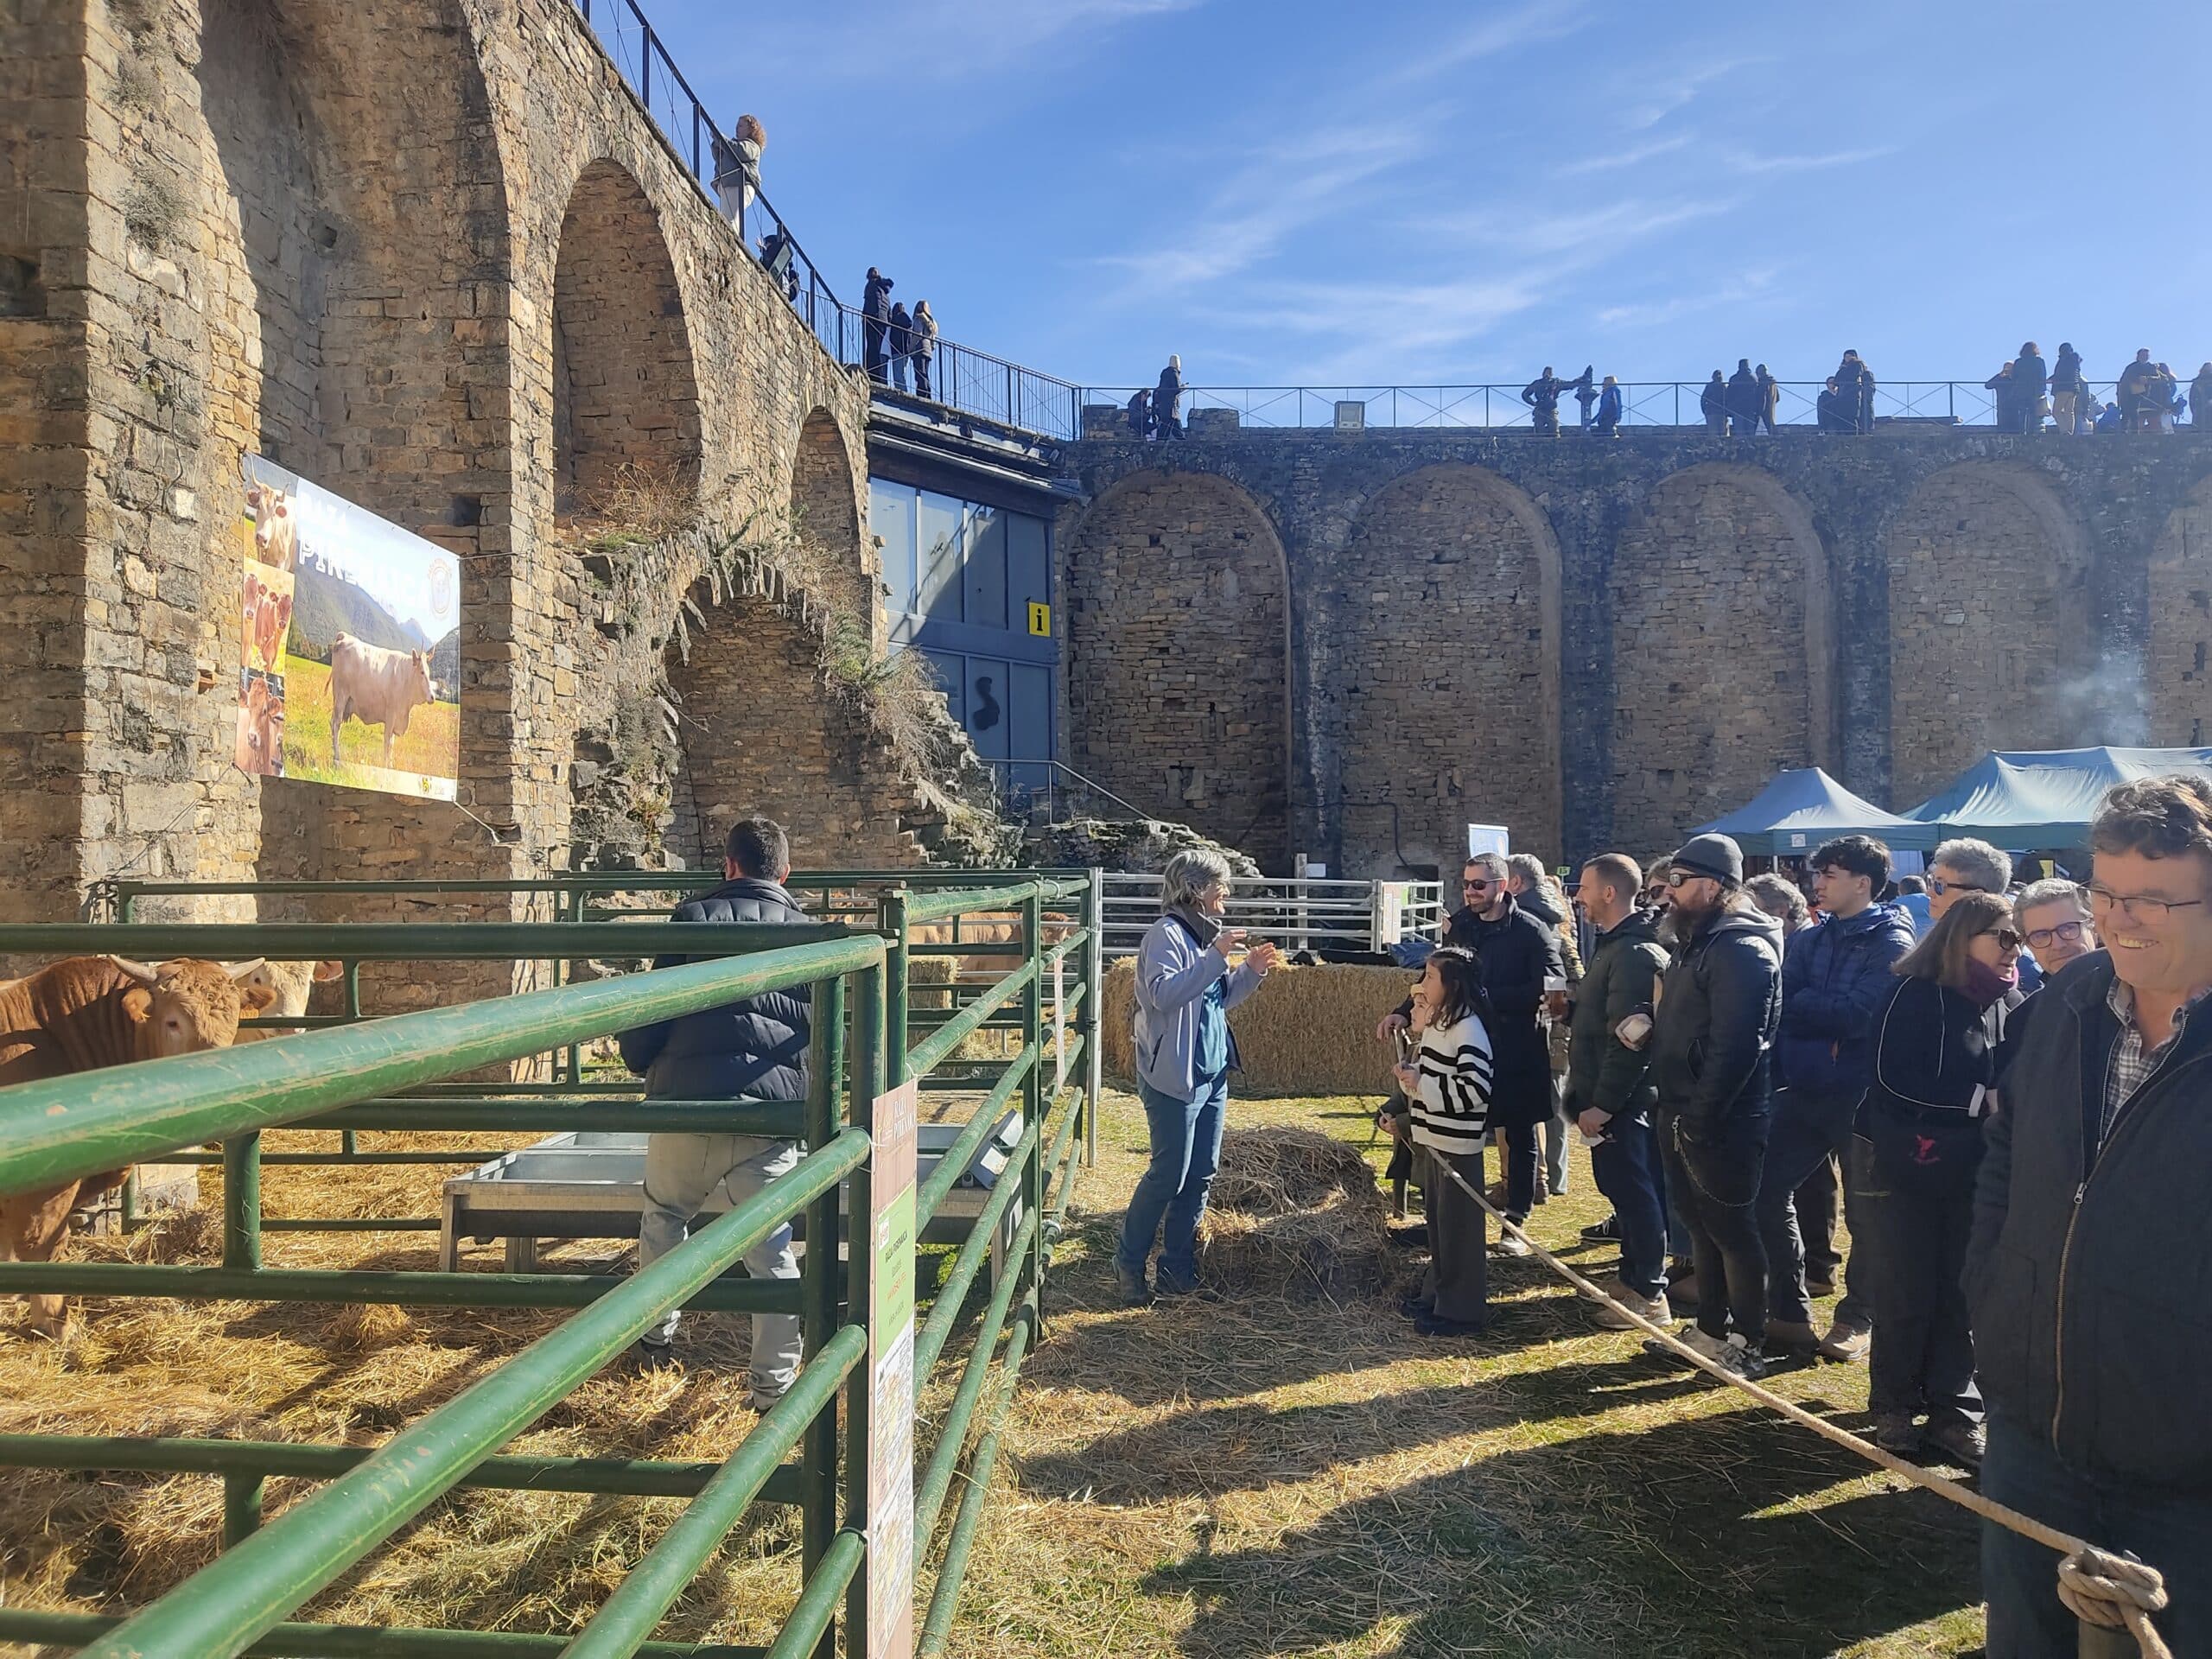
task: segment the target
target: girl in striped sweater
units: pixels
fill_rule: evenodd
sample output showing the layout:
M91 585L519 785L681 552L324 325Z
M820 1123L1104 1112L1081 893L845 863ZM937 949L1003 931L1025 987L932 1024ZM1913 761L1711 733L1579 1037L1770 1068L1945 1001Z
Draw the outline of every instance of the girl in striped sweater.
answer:
M1446 1171L1453 1170L1478 1189L1484 1179L1482 1151L1490 1114L1492 1058L1479 961L1471 950L1446 945L1430 954L1414 992L1412 1025L1418 1041L1414 1054L1396 1070L1397 1078L1411 1106L1413 1141L1420 1150L1433 1262L1408 1306L1422 1334L1439 1338L1478 1334L1487 1324L1484 1222L1481 1210Z

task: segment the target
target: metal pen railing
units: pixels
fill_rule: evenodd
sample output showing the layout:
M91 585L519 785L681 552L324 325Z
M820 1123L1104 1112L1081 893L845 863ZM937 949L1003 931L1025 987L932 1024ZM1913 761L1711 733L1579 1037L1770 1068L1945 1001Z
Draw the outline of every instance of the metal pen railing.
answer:
M1339 404L1357 404L1361 426L1390 429L1532 429L1535 410L1522 398L1526 382L1430 386L1368 385L1185 386L1178 420L1186 427L1192 413L1220 409L1235 412L1239 426L1289 429L1332 428L1340 424ZM1998 425L1997 396L1982 380L1878 382L1867 418L1882 426L1913 423L1982 427ZM1702 406L1705 382L1621 383L1621 426L1699 429L1708 425ZM1087 436L1130 436L1125 407L1138 386L1081 388ZM1819 428L1825 381L1777 381L1776 427ZM1560 431L1572 434L1583 430L1581 410L1570 389L1563 388L1558 406ZM1859 414L1855 407L1834 410L1830 430L1856 430ZM2088 390L2101 404L2111 403L2116 390L2113 382L2096 382Z
M842 1185L855 1217L868 1215L872 1106L895 1073L984 1096L917 1197L918 1234L1011 1110L1020 1128L1008 1166L938 1288L917 1346L918 1379L938 1362L995 1240L1004 1252L947 1414L918 1477L917 1560L927 1550L973 1428L987 1446L1033 1337L1046 1254L1095 1128L1096 1078L1098 890L1090 878L941 873L912 886L899 873L833 872L812 879L862 926L730 927L630 918L480 925L123 923L0 927L0 952L48 957L80 951L363 961L688 955L690 965L312 1030L256 1045L0 1090L0 1192L22 1191L217 1141L225 1173L222 1266L35 1262L0 1266L0 1287L31 1293L575 1309L548 1334L379 1448L117 1435L0 1435L0 1467L181 1471L222 1479L225 1553L155 1603L126 1616L0 1608L0 1638L86 1645L96 1654L430 1653L750 1654L760 1649L652 1641L652 1629L753 1503L801 1508L800 1588L772 1653L819 1653L867 1553L866 1459L852 1452L839 1514L839 1393L852 1447L863 1445L868 1407L867 1251L806 1250L798 1281L716 1281L765 1233L800 1214L809 1239L835 1244ZM284 1128L548 1129L607 1112L629 1129L713 1129L801 1139L808 1149L798 1167L633 1276L285 1269L264 1261L259 1170L264 1161L347 1162L349 1152L263 1153L263 1134ZM468 1485L689 1498L688 1508L575 1637L300 1624L289 1614L447 1491ZM807 1355L798 1382L722 1464L499 1454L499 1448L673 1306L798 1313ZM456 1084L438 1080L777 988L805 987L814 1007L811 1087L805 1103L613 1101L601 1083ZM937 953L1012 958L1011 971L918 1019L905 981L915 959ZM931 1077L969 1037L995 1027L1019 1034L995 1080ZM327 1484L264 1525L264 1483L280 1475ZM959 1592L959 1570L941 1567L920 1627L943 1632ZM389 896L389 883L270 883L285 896ZM573 890L617 900L664 877L565 877ZM953 1535L971 1535L989 1460L978 1448ZM1019 942L960 938L976 912L1023 921ZM142 883L110 894L118 907L210 890L186 883ZM414 888L544 892L543 882L421 883ZM1046 988L1058 984L1054 1041L1045 1036ZM911 938L918 919L950 940ZM861 1651L849 1615L847 1653Z
M722 164L732 154L728 138L692 89L637 0L570 0L620 76L705 198L730 222L742 248L760 263L826 349L840 362L850 361L842 335L843 313L830 287L759 187L757 175L741 182Z
M1081 436L1083 390L1071 383L952 340L936 335L931 356L922 359L910 344L906 351L894 350L888 321L868 319L860 308L846 306L845 317L846 363L863 367L880 388L900 391L971 417L1050 439L1067 441Z
M1411 937L1433 938L1443 914L1438 883L1307 877L1232 877L1224 921L1292 950L1313 948L1377 952ZM1133 954L1160 913L1161 877L1158 873L1103 873L1101 947L1109 957Z

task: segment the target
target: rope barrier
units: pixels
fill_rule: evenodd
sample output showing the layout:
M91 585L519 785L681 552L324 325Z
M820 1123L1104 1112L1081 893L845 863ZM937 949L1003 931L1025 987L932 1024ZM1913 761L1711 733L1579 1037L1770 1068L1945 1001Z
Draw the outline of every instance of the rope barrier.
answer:
M2037 1542L2060 1554L2056 1589L2061 1600L2081 1620L2108 1630L2126 1630L2133 1638L2143 1659L2172 1659L2171 1651L2152 1624L2151 1615L2168 1604L2162 1575L2155 1567L2103 1550L1871 1443L1746 1378L1735 1374L1685 1344L1671 1332L1624 1305L1553 1254L1510 1220L1447 1162L1431 1160L1506 1232L1527 1246L1534 1256L1592 1300L1610 1307L1676 1357L1842 1447L1989 1521Z

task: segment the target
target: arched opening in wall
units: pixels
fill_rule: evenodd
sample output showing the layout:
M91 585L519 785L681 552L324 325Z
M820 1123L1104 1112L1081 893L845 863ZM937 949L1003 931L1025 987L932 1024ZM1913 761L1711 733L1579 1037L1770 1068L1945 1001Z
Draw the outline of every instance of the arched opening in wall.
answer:
M1397 478L1375 495L1359 518L1344 552L1339 586L1352 610L1336 631L1344 679L1337 817L1342 826L1342 875L1353 878L1447 874L1464 855L1468 823L1507 825L1512 847L1555 861L1560 855L1559 648L1560 553L1545 514L1523 491L1480 467L1438 465Z
M931 817L887 743L851 702L826 687L820 671L822 635L814 623L762 596L727 594L719 606L703 581L690 595L706 621L690 630L688 661L672 648L665 668L676 705L681 758L672 791L670 846L693 867L715 868L730 824L747 816L766 816L786 828L799 865L895 868L925 861L917 833Z
M808 416L801 429L791 466L791 524L805 577L823 595L865 629L873 626L876 562L863 545L858 493L851 453L833 415L819 407Z
M676 274L658 213L629 171L603 158L584 168L572 191L560 228L553 304L553 404L557 505L563 512L598 512L626 490L670 487L687 496L698 486L702 427L692 349Z
M2140 678L2133 670L2112 684L2098 674L2086 538L2055 493L2035 474L2002 462L1967 462L1938 472L1920 484L1898 511L1887 534L1892 804L1902 810L1928 797L1989 750L2064 747L2128 741L2113 734L2113 711L2126 709L2131 729Z
M1779 770L1829 762L1834 741L1833 662L1827 552L1808 510L1770 474L1753 467L1719 463L1693 467L1661 480L1619 543L1611 570L1613 699L1610 758L1613 844L1641 859L1675 848L1691 829L1745 803Z
M1287 873L1291 854L1287 805L1289 762L1288 580L1283 548L1264 510L1238 485L1213 474L1177 472L1135 474L1103 492L1077 523L1063 563L1067 575L1067 752L1071 766L1144 811L1190 824L1208 836L1247 853L1268 874Z
M486 683L486 656L469 648L473 638L507 636L480 552L506 552L512 470L508 424L485 415L486 392L505 392L512 364L500 301L513 279L503 164L470 19L454 0L201 0L199 39L177 54L197 78L196 97L170 102L203 118L198 200L207 292L200 306L207 368L201 463L202 591L232 593L238 586L239 453L257 452L367 510L461 552L461 789L480 817L510 819L505 682ZM407 849L413 874L462 863L481 871L485 835L442 804L270 779L241 787L217 785L219 832L199 836L202 874L321 875L358 873L365 853ZM228 760L233 737L219 729L208 743L212 765ZM138 53L175 25L172 18L133 38ZM361 95L363 64L378 68L376 96ZM243 869L211 867L215 848Z
M2148 740L2153 746L2212 746L2212 476L2199 481L2170 517L2153 550L2149 575L2150 650L2146 671L2150 720Z

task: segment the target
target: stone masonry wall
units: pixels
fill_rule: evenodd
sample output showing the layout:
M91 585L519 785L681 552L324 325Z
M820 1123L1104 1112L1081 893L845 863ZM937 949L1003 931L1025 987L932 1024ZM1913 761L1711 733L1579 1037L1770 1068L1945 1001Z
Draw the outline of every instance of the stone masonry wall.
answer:
M2212 645L2212 445L2195 433L2035 439L1929 427L1847 439L1798 431L1755 442L1651 428L1604 440L1448 430L1240 429L1218 419L1166 446L1101 435L1069 447L1063 467L1084 499L1064 512L1058 542L1065 581L1084 607L1065 622L1071 761L1104 767L1134 757L1149 769L1205 763L1201 743L1147 728L1157 703L1122 675L1126 630L1172 628L1151 572L1098 556L1136 518L1130 491L1191 499L1196 476L1243 505L1212 523L1268 526L1283 546L1290 582L1289 665L1253 719L1287 717L1287 741L1263 762L1287 778L1291 842L1349 876L1393 874L1400 857L1366 800L1376 776L1458 817L1471 801L1555 793L1555 831L1541 810L1513 820L1516 843L1558 861L1616 847L1647 858L1761 785L1777 766L1815 761L1878 804L1907 807L1982 747L2202 741L2212 710L2202 654ZM1498 502L1523 503L1519 544L1557 549L1557 624L1529 683L1526 602L1485 614L1466 594L1517 578ZM1486 688L1433 756L1402 748L1461 688L1512 680L1505 699ZM1211 569L1236 568L1243 545L1217 534L1182 543L1192 587ZM1421 663L1408 620L1456 596L1461 607ZM1421 477L1438 467L1470 475L1449 505ZM1439 578L1464 553L1485 563Z
M1243 848L1269 868L1287 866L1291 852L1286 810L1285 572L1281 549L1265 517L1235 487L1201 474L1137 477L1116 490L1114 510L1089 518L1066 554L1063 625L1081 672L1065 677L1069 764L1146 812L1173 817L1221 842Z
M824 352L693 182L567 0L31 0L0 14L0 652L13 695L0 715L0 918L73 916L91 886L113 875L377 877L538 874L566 864L576 732L603 713L609 652L645 652L657 672L666 637L606 632L556 499L561 475L639 460L670 471L709 521L738 525L809 502L809 566L862 642L881 638L865 518L865 390ZM257 452L454 550L462 558L461 799L454 806L246 777L231 766L242 453ZM782 673L795 662L775 633L760 657ZM808 481L794 490L804 429Z

